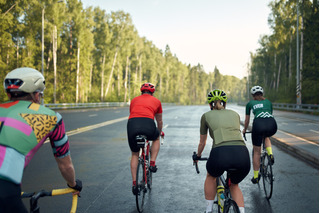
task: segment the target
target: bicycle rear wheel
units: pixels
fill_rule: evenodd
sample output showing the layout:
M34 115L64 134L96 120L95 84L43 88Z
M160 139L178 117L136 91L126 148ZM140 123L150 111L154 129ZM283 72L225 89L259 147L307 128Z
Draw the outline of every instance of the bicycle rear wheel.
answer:
M143 212L144 201L146 192L147 192L145 181L144 168L144 164L142 160L140 158L139 161L137 169L136 182L138 190L137 194L136 195L136 204L138 212Z
M273 189L273 178L274 180L272 169L271 161L270 157L266 154L262 156L261 173L263 179L263 183L265 194L267 199L270 199L272 195Z
M231 199L227 201L224 206L224 210L223 213L240 213L240 212L239 208L237 204L233 199L232 201Z

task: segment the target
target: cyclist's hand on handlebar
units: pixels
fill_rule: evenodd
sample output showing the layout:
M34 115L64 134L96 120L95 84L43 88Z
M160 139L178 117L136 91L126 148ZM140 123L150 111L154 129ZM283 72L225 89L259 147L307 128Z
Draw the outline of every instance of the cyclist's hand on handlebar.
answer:
M68 187L74 189L78 191L76 192L72 193L75 195L75 194L79 196L80 198L80 193L82 189L82 181L78 179L76 179L76 185L72 187L68 184L67 185Z
M193 161L198 161L201 157L202 156L198 156L194 151L193 157L192 155Z
M161 132L160 135L163 139L165 135L165 134L162 130Z

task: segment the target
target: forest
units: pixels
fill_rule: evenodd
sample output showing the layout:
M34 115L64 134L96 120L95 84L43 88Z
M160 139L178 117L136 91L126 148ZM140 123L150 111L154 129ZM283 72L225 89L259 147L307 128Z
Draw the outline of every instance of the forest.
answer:
M319 2L315 0L286 1L282 0L270 1L269 6L271 11L268 22L272 30L272 35L261 35L259 42L260 46L255 52L249 53L252 60L248 64L248 76L242 79L227 75L222 75L217 64L214 70L205 70L201 64L194 65L182 63L177 56L171 52L169 45L163 50L159 49L147 38L141 37L133 24L132 17L124 11L113 11L109 13L98 7L92 7L84 8L80 0L0 0L0 78L4 80L5 74L18 67L32 67L43 73L46 79L46 87L44 99L44 103L76 103L99 102L128 102L134 97L140 94L140 85L145 82L150 82L156 85L155 96L163 102L188 105L206 103L206 96L209 91L215 88L223 89L227 94L230 102L244 102L251 98L248 94L249 88L254 85L259 85L263 86L269 99L274 102L283 103L296 103L296 69L299 65L301 83L302 103L319 104ZM4 90L0 95L0 102L8 100ZM298 38L299 44L299 58L296 51ZM299 12L297 32L297 8Z

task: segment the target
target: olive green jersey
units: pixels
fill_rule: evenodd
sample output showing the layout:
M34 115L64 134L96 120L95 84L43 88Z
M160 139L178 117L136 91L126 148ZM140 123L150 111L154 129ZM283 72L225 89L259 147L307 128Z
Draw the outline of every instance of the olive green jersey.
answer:
M202 135L206 135L209 129L210 136L213 140L213 148L218 146L235 145L245 145L241 134L240 127L240 118L239 114L231 110L226 109L222 110L212 110L207 112L203 114L201 118L200 133Z

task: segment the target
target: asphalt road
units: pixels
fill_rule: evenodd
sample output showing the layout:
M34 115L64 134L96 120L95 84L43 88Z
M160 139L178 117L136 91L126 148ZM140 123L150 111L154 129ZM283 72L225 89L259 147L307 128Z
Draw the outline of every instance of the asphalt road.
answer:
M82 180L84 186L78 206L78 212L98 213L103 212L109 212L132 213L136 212L135 199L131 191L131 179L129 163L131 154L127 143L126 128L128 107L91 110L61 111L69 135L72 157L78 178ZM153 177L153 188L147 198L145 212L154 213L185 213L204 212L205 208L203 185L206 173L204 161L199 163L200 174L197 174L192 164L191 154L197 149L199 138L199 127L201 115L210 109L206 104L202 106L165 106L163 116L166 136L157 159L158 171ZM274 173L275 179L273 196L269 202L265 199L262 181L259 186L251 184L252 170L240 185L245 199L246 212L257 212L261 213L268 212L288 212L292 213L299 212L319 212L319 171L313 167L281 150L274 146L273 150L275 157ZM58 170L49 144L45 144L37 153L25 171L22 188L26 192L65 187L65 183ZM69 195L44 198L39 201L42 212L66 212L70 211L71 199ZM302 116L300 123L306 126L310 119L300 114L294 114L295 118ZM243 117L244 107L228 105ZM208 140L204 155L209 154L212 141ZM246 143L250 153L252 149L250 137ZM291 132L302 131L306 131L299 127ZM289 126L295 122L287 122Z

